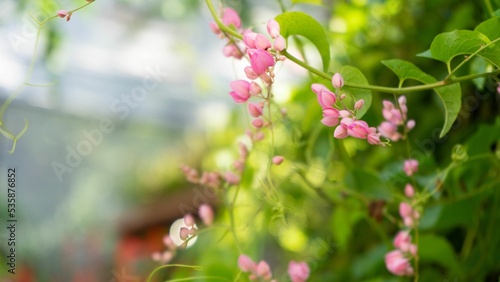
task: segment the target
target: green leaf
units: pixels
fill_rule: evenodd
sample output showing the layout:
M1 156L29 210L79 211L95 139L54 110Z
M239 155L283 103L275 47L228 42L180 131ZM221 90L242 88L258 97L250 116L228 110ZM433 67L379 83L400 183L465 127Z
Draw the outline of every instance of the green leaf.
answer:
M461 103L461 89L460 84L457 83L446 86L433 89L437 93L444 105L445 121L440 134L440 138L444 136L451 128L460 111ZM435 78L419 69L418 67L411 63L403 60L395 59L391 60L386 60L381 63L385 65L397 75L401 83L407 79L411 79L428 84L438 82Z
M484 58L480 57L474 57L471 62L470 67L470 74L475 74L484 73L488 71L489 64L488 63ZM472 80L474 84L479 90L483 90L486 79L485 77L479 77Z
M488 20L478 25L475 29L475 31L479 32L486 36L490 40L492 41L498 38L500 38L500 18L496 17Z
M352 169L347 175L345 179L345 184L350 189L373 199L382 199L389 200L392 196L391 192L387 186L387 183L384 182L377 173L361 169Z
M370 90L356 88L344 86L341 92L346 94L346 98L343 103L347 104L348 108L353 108L355 100L364 99L364 105L362 109L358 111L356 117L359 119L367 112L371 105L372 99L372 94ZM354 67L350 66L343 66L340 72L345 81L350 81L348 82L364 85L369 85L367 80L360 70ZM352 96L354 99L353 101Z
M296 11L291 11L278 15L275 19L280 25L280 32L283 37L286 38L293 35L299 35L304 37L311 41L316 47L320 54L323 64L324 71L328 70L330 62L330 46L325 32L321 24L312 17L305 13Z
M453 272L460 275L462 274L457 257L451 245L447 240L442 237L434 235L422 235L419 240L418 254L422 262L428 262L437 263L447 268Z
M296 4L301 3L317 5L322 5L322 0L291 0L292 4Z
M444 62L449 66L452 59L459 55L466 55L471 54L479 50L483 46L491 43L491 40L485 35L478 31L462 30L456 30L451 32L442 33L436 36L431 44L430 51L432 58ZM477 54L483 57L500 68L500 56L497 55L500 53L500 46L492 44Z

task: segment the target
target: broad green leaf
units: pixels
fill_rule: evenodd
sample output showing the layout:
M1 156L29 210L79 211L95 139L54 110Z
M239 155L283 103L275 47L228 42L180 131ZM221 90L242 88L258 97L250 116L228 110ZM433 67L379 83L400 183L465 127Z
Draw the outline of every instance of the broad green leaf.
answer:
M456 83L447 86L435 88L433 90L437 93L444 105L445 121L439 137L442 137L450 130L460 110L461 104L461 89L460 84ZM392 70L397 75L401 82L410 79L416 80L428 84L438 82L435 78L427 74L411 63L403 60L395 59L391 60L386 60L381 62Z
M469 55L479 50L483 46L490 43L491 41L487 36L478 31L462 30L456 30L451 32L442 33L436 36L431 44L430 51L432 58L444 62L445 62L448 66L453 58L459 55ZM478 55L483 57L500 68L500 56L497 55L500 53L500 46L493 44L478 53Z
M483 22L476 27L475 30L476 31L481 33L487 37L492 41L498 38L500 38L500 18L496 17L495 17Z
M484 124L480 125L479 129L468 139L466 144L468 149L469 156L474 156L478 155L491 153L491 149L494 144L500 141L500 118L497 118L495 125Z
M292 4L302 3L309 4L318 5L322 5L322 0L291 0Z
M351 110L354 106L354 102L350 96L352 95L356 101L360 99L364 99L364 105L362 109L358 111L356 117L360 118L367 112L371 105L372 99L372 94L370 90L355 88L344 86L341 92L346 94L346 98L344 101ZM340 72L343 77L345 81L358 84L367 85L369 84L367 80L360 70L354 67L350 66L343 66Z
M424 215L420 221L419 228L423 230L430 229L448 229L459 226L466 227L471 225L476 219L476 211L481 201L478 201L479 197L466 198L468 199L447 203L434 205L426 208Z
M321 24L312 17L305 13L296 11L291 11L278 15L275 19L280 25L280 32L283 37L286 38L293 35L299 35L304 37L311 41L315 45L321 56L324 71L328 70L330 62L330 46L325 32Z
M457 257L451 245L447 240L442 237L434 235L421 235L419 241L419 245L418 252L421 262L428 262L437 263L447 268L456 274L461 274L461 271Z
M470 67L470 74L476 74L483 73L487 72L490 65L488 63L484 58L480 57L474 57L471 62ZM483 90L486 79L485 77L479 77L472 80L474 84L479 90Z
M377 173L361 169L352 169L347 175L345 179L345 183L348 188L357 192L373 199L383 199L387 200L391 198L391 193L385 182L381 180L380 176Z

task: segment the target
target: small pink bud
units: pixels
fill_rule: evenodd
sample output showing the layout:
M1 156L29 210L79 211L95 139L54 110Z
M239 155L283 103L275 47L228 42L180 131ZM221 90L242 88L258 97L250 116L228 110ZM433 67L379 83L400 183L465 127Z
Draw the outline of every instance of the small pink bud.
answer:
M243 55L236 45L232 44L228 44L230 45L226 45L223 49L223 52L224 56L229 57L233 57L237 59L241 59L243 56Z
M292 282L305 282L309 278L310 272L309 266L304 262L299 262L291 261L289 264L288 269L288 273L290 277Z
M357 101L356 102L354 106L354 109L359 110L363 107L364 103L364 101L365 100L361 99Z
M397 125L396 125L393 123L387 121L383 121L385 122L382 122L378 128L378 129L382 136L383 136L390 139L392 141L397 141L402 137L400 133L398 132L397 131Z
M226 172L225 176L225 180L228 184L233 185L238 185L240 182L240 177L237 175L231 172Z
M262 128L264 124L263 120L259 118L257 118L252 121L252 125L256 128Z
M257 267L255 262L247 256L245 255L240 255L238 259L238 267L244 272L253 272L256 270L256 266Z
M398 99L398 104L399 102L400 106L406 105L406 97L404 96L400 96Z
M215 35L220 35L221 33L221 31L217 24L215 22L211 22L210 21L209 26L213 33L217 34Z
M317 96L318 101L320 105L323 109L327 108L331 108L334 103L336 103L336 98L334 93L326 89L324 90L319 92L319 93Z
M182 227L180 230L179 237L180 235L181 240L185 240L188 239L189 235L189 229L185 227Z
M348 135L347 127L341 124L336 127L336 128L333 135L334 135L335 138L339 139L343 139L347 137Z
M257 34L255 38L255 47L258 49L265 50L271 47L271 45L269 41L265 36L261 34Z
M236 11L231 8L225 8L223 12L222 21L224 24L224 25L228 26L232 25L236 28L238 29L241 28L241 20L239 16Z
M497 89L497 93L500 94L500 83L498 83Z
M404 168L405 173L409 176L413 175L414 173L418 171L418 161L414 159L409 159L411 160L405 160L403 170Z
M378 133L371 133L367 135L367 140L369 144L374 145L378 145L382 144L381 140L380 139L380 134Z
M366 139L368 134L372 133L371 132L368 125L365 121L359 120L357 120L348 125L348 135L352 136L353 137L362 139Z
M340 110L339 113L342 118L349 118L351 116L351 112L346 110Z
M284 160L284 157L282 156L274 156L272 159L272 163L276 165L280 165Z
M249 66L248 66L244 68L245 73L247 77L248 78L252 80L254 80L258 78L259 76L260 75L256 74L254 70Z
M263 109L262 105L261 105L257 103L248 103L248 110L251 116L255 117L256 118L262 115Z
M68 11L64 10L59 10L58 12L57 10L57 14L60 18L64 18L68 15Z
M184 216L184 224L189 227L193 226L195 224L195 220L193 216L191 214L187 214L185 215Z
M395 108L393 103L389 101L385 100L383 100L383 103L384 109L391 110L393 110Z
M342 75L339 73L335 73L332 78L332 85L336 88L342 88L344 84L344 81Z
M257 33L250 31L243 33L243 41L247 47L252 49L256 49L256 45L255 42L257 34Z
M408 183L405 187L404 192L406 196L406 197L411 198L414 196L415 192L415 191L412 185Z
M405 202L401 202L399 208L399 212L401 217L404 218L408 218L413 216L413 209L410 204L409 204Z
M264 261L263 260L259 262L257 266L256 271L257 276L261 277L265 279L271 279L272 275L269 265Z
M264 139L265 135L264 133L260 131L261 132L257 132L253 137L253 140L256 141L260 141Z
M415 120L409 120L406 125L406 127L408 130L412 130L415 126L416 122L415 124Z
M259 84L256 84L258 83L252 81L250 84L250 95L255 96L259 95L262 91L262 89Z
M346 94L341 94L340 97L341 101L342 100L346 98Z
M247 51L250 58L250 62L252 68L256 74L261 75L265 73L270 67L274 66L275 62L273 57L266 51L258 49L250 49Z
M327 87L322 84L316 83L315 83L311 85L311 88L313 92L317 95L319 95L321 92L326 90L329 91Z
M212 209L209 205L205 204L202 204L199 208L198 213L199 211L199 215L203 222L206 226L211 226L213 222L214 218L214 214Z
M275 38L274 45L274 49L279 51L283 51L286 47L286 43L285 39L281 36L279 36ZM280 57L280 59L283 58L287 58L283 56L284 57Z
M408 231L400 231L396 236L394 239L393 243L395 248L401 249L401 248L403 245L411 243L411 236L410 236Z
M273 38L278 38L276 37L280 36L280 26L278 22L274 19L270 19L267 23L267 31L269 35Z

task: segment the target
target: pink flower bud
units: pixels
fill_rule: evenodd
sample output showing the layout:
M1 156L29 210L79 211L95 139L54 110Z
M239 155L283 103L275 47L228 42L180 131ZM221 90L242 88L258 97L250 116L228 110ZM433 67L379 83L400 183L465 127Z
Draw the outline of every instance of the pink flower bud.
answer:
M274 156L272 159L272 163L276 165L280 165L284 160L284 157L280 156Z
M409 159L411 160L405 160L403 170L404 168L404 170L408 177L409 176L413 175L414 173L418 171L418 161L414 159Z
M410 244L411 242L411 236L410 236L408 231L400 231L396 236L394 239L393 243L395 248L401 249L402 246L406 244Z
M351 116L351 112L347 110L340 110L339 113L342 118L349 118Z
M252 81L250 84L250 95L255 96L259 95L262 91L262 89L259 84L256 84L258 83Z
M329 91L327 87L322 84L316 83L315 83L311 85L311 88L313 92L317 95L319 95L321 92L326 90Z
M365 100L361 99L357 101L356 102L354 106L354 109L359 110L363 107L364 103L364 101Z
M406 97L404 96L400 96L398 99L398 104L399 102L400 106L406 105Z
M211 22L210 21L209 26L213 33L217 34L215 35L220 35L221 33L221 31L217 24L215 22Z
M199 208L198 212L200 217L205 225L207 226L211 226L213 222L214 218L214 214L212 209L209 205L205 204L202 204Z
M248 110L251 116L256 117L256 118L262 115L263 110L263 106L261 104L255 103L248 103Z
M367 135L367 140L369 144L374 145L378 145L382 144L381 140L380 139L380 134L378 133L371 133Z
M332 85L336 88L342 88L344 84L344 81L342 75L339 73L335 73L332 78Z
M304 262L299 262L291 261L289 264L288 269L288 273L290 277L292 282L305 282L309 278L310 272L309 266Z
M180 229L179 236L181 239L182 240L186 240L189 236L189 229L185 227L183 227Z
M239 50L237 46L233 44L228 44L230 45L226 45L223 49L223 52L224 56L229 57L233 57L237 59L241 59L243 56L242 52Z
M252 80L254 80L258 78L259 76L260 75L256 74L254 70L249 66L248 66L244 68L245 73L247 77L248 78Z
M241 28L241 20L239 16L236 11L231 8L225 8L223 12L222 21L224 25L228 26L232 25L237 29Z
M339 117L340 115L338 110L336 109L330 108L326 108L324 109L323 110L323 119L320 121L325 125L331 127L335 126L339 124Z
M384 109L389 110L393 110L395 108L393 103L389 101L385 100L383 100L383 103Z
M68 11L64 10L59 10L58 12L57 10L57 14L60 18L64 18L68 15Z
M405 187L404 192L406 196L406 197L411 198L414 196L415 192L415 191L412 185L408 183Z
M252 125L256 128L262 128L264 124L263 120L259 118L257 118L252 121Z
M263 260L259 262L257 266L256 271L257 276L261 277L265 279L270 279L272 278L272 274L269 265Z
M163 238L163 242L166 247L170 249L175 249L176 247L176 246L170 236L171 235L165 235Z
M253 140L256 141L260 141L264 139L265 135L263 132L258 132L253 136Z
M497 89L497 93L500 94L500 83L498 83Z
M408 130L412 130L415 126L416 122L415 124L415 120L409 120L406 125L406 127Z
M231 172L226 172L225 176L225 180L228 184L233 185L238 185L240 182L240 177L237 175Z
M233 99L236 103L243 103L247 101L250 97L250 83L246 81L242 80L235 80L237 81L232 81L230 84L231 89L234 90L229 93L229 94Z
M247 47L252 49L256 49L256 45L255 42L257 34L257 33L250 31L243 33L243 41Z
M338 126L337 126L333 134L335 138L339 139L343 139L347 137L348 136L347 127L346 127L341 124Z
M404 218L411 218L413 215L413 209L410 204L409 204L405 202L401 202L399 208L399 212L401 217Z
M275 38L274 45L274 49L279 51L283 51L286 47L286 43L285 39L281 36L279 36ZM282 58L286 58L283 56L279 58L281 59Z
M193 216L191 214L187 214L185 215L184 216L184 224L189 227L193 226L195 224L195 220Z
M244 272L255 272L257 267L255 262L247 256L245 255L240 255L238 259L238 267Z
M256 74L261 75L265 73L270 67L274 66L275 62L274 63L274 58L266 51L258 49L250 49L247 51L250 58L250 62L252 68Z
M255 47L258 49L265 50L271 47L271 45L269 41L265 36L261 34L257 34L255 38Z
M320 105L323 109L327 108L331 108L334 103L336 103L336 98L334 93L326 89L324 90L319 92L319 93L317 96L318 101Z
M413 274L413 269L409 261L400 250L396 250L389 252L385 257L385 263L388 270L395 275L402 276L408 276Z
M280 36L280 26L278 22L274 19L270 19L267 23L267 31L269 35L273 38L278 38L276 37Z
M342 100L346 98L346 94L341 94L340 97L341 101Z

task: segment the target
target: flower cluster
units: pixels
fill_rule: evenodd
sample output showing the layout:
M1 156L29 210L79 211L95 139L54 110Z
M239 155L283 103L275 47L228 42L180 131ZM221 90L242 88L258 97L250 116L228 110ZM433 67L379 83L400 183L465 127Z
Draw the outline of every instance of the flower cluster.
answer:
M180 228L179 234L174 234L179 238L185 242L179 246L186 246L188 240L194 236L196 236L198 232L198 228L194 216L190 214L186 214L183 218L184 223L185 227ZM167 249L162 252L156 252L152 254L152 259L161 263L165 264L172 260L175 255L177 251L177 246L172 239L170 234L164 236L163 241ZM202 221L205 226L211 226L213 222L214 218L214 213L211 207L207 204L201 204L198 209L198 215Z
M400 96L397 101L399 106L394 105L392 102L385 100L383 102L384 107L382 111L385 120L379 125L378 130L382 135L382 136L387 138L394 142L400 140L403 136L398 130L398 126L405 126L405 132L407 132L414 128L415 124L414 120L407 120L407 113L408 109L406 103L406 96Z
M349 136L361 139L366 139L371 145L386 145L380 141L380 135L375 127L371 127L364 121L356 118L356 113L364 107L364 100L362 99L356 101L353 108L349 110L343 102L346 96L345 94L338 95L328 89L325 85L316 83L311 85L312 90L317 96L318 101L323 111L323 118L321 121L325 126L332 127L337 126L333 134L335 138L342 139ZM343 86L344 81L340 73L336 73L332 78L332 84L338 93Z
M404 193L408 200L408 202L404 201L399 204L399 213L407 230L401 230L395 237L393 244L396 249L386 254L385 261L387 269L393 274L401 276L408 276L413 275L414 271L410 261L413 258L417 255L417 246L412 243L412 239L410 233L417 225L420 215L411 204L410 200L414 198L415 190L413 186L409 183L405 185ZM418 169L418 161L413 159L405 160L403 168L407 176L412 176Z
M238 265L241 271L249 274L249 279L253 281L259 279L262 281L277 282L277 280L272 278L272 273L269 265L266 261L262 260L258 263L254 262L252 259L245 255L240 255L238 259ZM288 268L288 273L290 277L292 282L305 282L309 278L310 270L308 265L304 262L300 262L290 261Z

